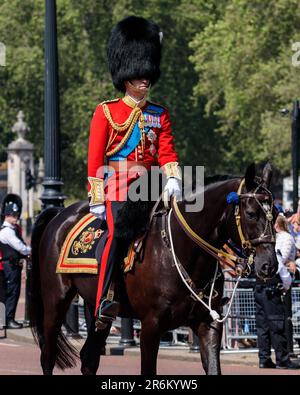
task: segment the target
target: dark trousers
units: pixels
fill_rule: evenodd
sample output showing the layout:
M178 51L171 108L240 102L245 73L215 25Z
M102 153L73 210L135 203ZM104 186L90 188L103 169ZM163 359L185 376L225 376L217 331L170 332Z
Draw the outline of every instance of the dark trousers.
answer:
M107 298L107 294L112 281L114 275L117 270L121 268L122 260L125 256L129 245L125 241L118 238L115 231L115 225L118 215L120 209L124 206L125 202L120 201L116 201L109 204L107 204L106 217L107 215L108 237L102 255L101 261L100 276L100 282L97 295L98 304L100 300L100 309L101 307L101 302ZM96 257L99 253L99 250L97 255L96 251Z
M6 286L5 281L4 270L0 270L0 303L5 303L6 295Z
M284 297L285 318L285 332L287 339L287 348L289 353L293 353L293 334L292 313L292 300L291 287L286 293Z
M282 300L280 291L274 286L256 285L254 292L256 307L256 318L257 338L257 342L259 350L259 359L261 363L267 362L271 357L271 346L275 349L276 362L279 365L286 362L289 358L287 346L287 339L285 333L285 308Z
M5 301L6 315L6 320L15 319L15 315L18 301L19 299L21 287L21 275L22 267L16 264L11 263L6 261L4 264L4 271L6 287L6 297Z

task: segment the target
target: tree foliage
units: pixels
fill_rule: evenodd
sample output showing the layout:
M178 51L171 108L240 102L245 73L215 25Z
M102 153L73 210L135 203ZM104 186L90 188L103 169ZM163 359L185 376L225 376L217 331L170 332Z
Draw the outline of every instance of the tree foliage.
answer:
M298 1L277 0L261 1L232 0L227 2L222 17L207 25L204 30L197 34L191 44L194 53L191 59L198 74L198 82L194 90L195 97L206 97L205 109L207 116L217 116L217 129L219 136L225 140L223 147L224 166L240 170L251 160L261 161L270 159L283 172L290 170L290 123L279 115L279 109L286 106L291 107L291 100L299 95L297 80L299 70L292 65L291 58L293 53L291 49L292 43L299 40L300 5Z

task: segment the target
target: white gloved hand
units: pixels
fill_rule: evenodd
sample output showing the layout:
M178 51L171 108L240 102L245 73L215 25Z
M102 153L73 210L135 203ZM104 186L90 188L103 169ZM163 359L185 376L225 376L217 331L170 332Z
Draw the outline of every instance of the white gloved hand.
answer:
M91 213L96 217L102 220L106 220L106 209L105 204L98 204L96 205L90 206L90 213Z
M179 183L177 179L173 177L172 177L170 178L169 178L166 185L164 189L164 192L168 192L168 197L170 198L175 195L178 201L181 197L181 189Z

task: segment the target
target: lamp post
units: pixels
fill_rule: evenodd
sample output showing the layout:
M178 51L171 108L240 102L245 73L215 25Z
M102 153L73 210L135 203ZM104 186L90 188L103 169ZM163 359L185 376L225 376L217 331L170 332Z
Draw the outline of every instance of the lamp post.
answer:
M136 344L134 337L133 320L129 318L122 318L121 321L121 338L119 342L119 344L123 346L124 347L128 347L135 346Z
M63 207L65 198L61 191L63 183L61 179L60 144L59 106L58 73L57 29L56 20L56 0L45 0L45 39L44 43L45 47L45 87L44 100L45 112L44 135L44 150L45 176L43 184L44 190L41 197L43 209L50 207Z
M298 181L299 173L299 165L300 133L300 118L299 103L298 99L293 101L292 120L292 158L293 180L293 211L297 213L298 201L298 191L299 185Z

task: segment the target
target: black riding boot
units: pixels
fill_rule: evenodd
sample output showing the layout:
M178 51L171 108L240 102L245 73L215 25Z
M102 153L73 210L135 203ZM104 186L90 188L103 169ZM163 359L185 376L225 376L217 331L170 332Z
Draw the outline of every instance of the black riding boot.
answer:
M117 271L122 270L122 264L128 250L128 243L123 240L117 239L119 238L114 238L111 246L110 251L108 262L106 269L102 293L100 300L99 308L96 319L96 325L97 329L103 329L110 323L115 319L118 314L120 305L117 301L113 300L113 294L111 295L114 289L110 289L112 283L116 277Z
M110 295L110 287L114 278L114 273L117 268L116 266L120 264L120 260L118 259L118 255L116 251L116 242L117 241L113 240L106 269L103 287L98 310L95 324L97 329L105 329L109 323L116 319L119 309L119 303L113 300L113 295Z
M107 210L106 212L109 231L112 236L111 244L104 247L103 255L105 253L105 249L109 248L102 291L100 299L99 308L96 315L96 329L103 329L116 318L119 308L119 303L113 300L113 297L108 296L110 286L118 270L122 270L122 264L128 250L131 240L124 237L124 235L120 236L119 228L115 229L115 225L121 210L125 203L126 202L112 202L111 205L107 205ZM101 261L101 265L106 263ZM112 225L112 217L113 221L114 225Z

